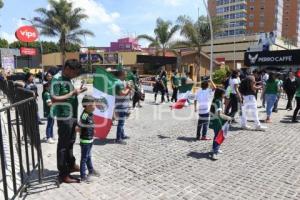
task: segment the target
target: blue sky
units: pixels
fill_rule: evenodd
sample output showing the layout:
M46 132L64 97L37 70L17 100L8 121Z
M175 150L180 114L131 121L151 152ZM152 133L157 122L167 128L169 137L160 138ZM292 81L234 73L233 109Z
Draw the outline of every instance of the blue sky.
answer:
M155 22L158 17L175 22L178 16L184 14L196 19L197 17L197 8L200 7L200 14L206 14L202 0L68 0L73 2L76 7L82 7L90 18L82 23L83 27L95 32L95 37L83 39L86 43L82 45L103 46L108 46L111 41L114 41L121 37L129 36L133 36L141 34L153 34L153 30L155 26ZM35 9L41 7L47 7L48 3L47 0L4 0L4 7L0 11L0 37L11 41L15 40L14 33L18 26L26 24L27 23L19 19L23 17L30 19L36 16ZM56 38L42 38L44 40L56 40ZM144 46L147 43L143 42Z

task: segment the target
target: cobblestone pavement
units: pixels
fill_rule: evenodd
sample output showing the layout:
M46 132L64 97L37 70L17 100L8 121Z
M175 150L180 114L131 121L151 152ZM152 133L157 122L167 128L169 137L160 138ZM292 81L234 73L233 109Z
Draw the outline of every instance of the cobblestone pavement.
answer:
M196 200L209 199L214 200L241 199L251 199L255 200L264 199L289 199L300 200L300 152L299 148L300 140L299 134L300 124L294 124L288 123L292 112L281 110L273 115L273 121L267 132L244 131L239 129L237 125L233 125L229 136L221 147L223 152L219 161L212 161L209 156L212 142L194 141L196 129L197 117L192 108L186 108L182 110L170 111L169 104L161 105L153 105L148 99L142 108L137 110L126 123L126 132L131 137L127 145L117 145L113 143L116 126L112 130L107 141L97 142L93 148L93 157L94 167L101 172L101 177L96 179L90 184L62 184L58 189L51 179L40 185L33 185L28 191L27 199L32 200L52 199L59 200L63 199L84 200L139 200L148 199L159 200L192 199ZM56 175L56 145L43 144L43 150L46 176ZM75 147L76 157L79 158L79 143ZM265 113L261 109L260 118L264 118ZM212 130L208 135L212 138Z

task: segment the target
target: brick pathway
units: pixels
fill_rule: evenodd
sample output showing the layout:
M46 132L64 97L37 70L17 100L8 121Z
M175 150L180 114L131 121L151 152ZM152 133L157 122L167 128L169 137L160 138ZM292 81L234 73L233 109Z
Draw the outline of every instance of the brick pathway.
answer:
M93 148L93 155L94 167L101 172L101 177L97 179L91 184L63 184L57 189L53 181L47 181L41 185L35 185L30 189L27 199L32 200L53 199L96 200L136 200L151 199L155 200L192 199L198 200L207 199L223 200L230 199L251 199L255 200L264 199L289 199L300 200L300 152L299 148L300 140L299 134L300 124L291 124L280 120L287 120L292 113L281 109L273 118L274 122L266 132L240 131L237 124L233 126L229 137L222 147L224 153L218 161L211 161L208 154L211 148L211 142L193 141L196 129L197 117L191 108L170 112L168 104L158 106L152 105L149 100L144 103L144 107L133 114L126 126L126 131L131 137L126 146L113 144L111 140L96 143ZM55 175L56 171L56 145L43 144L43 148L46 176ZM115 136L115 126L108 137L112 140ZM79 144L75 146L76 157L79 158ZM158 114L159 109L163 110L163 114ZM155 121L154 116L161 119ZM261 112L261 119L265 113ZM211 130L209 136L213 137ZM188 119L179 120L184 117Z

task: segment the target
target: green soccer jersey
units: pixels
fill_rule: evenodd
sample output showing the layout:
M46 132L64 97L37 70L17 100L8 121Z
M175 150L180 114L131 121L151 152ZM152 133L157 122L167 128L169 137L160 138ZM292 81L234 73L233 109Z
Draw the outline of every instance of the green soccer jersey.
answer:
M177 75L173 75L171 79L174 86L178 87L180 84L180 77Z
M49 91L44 91L42 95L43 102L44 116L46 118L48 118L50 115L50 106L48 106L48 103L51 102L51 96Z
M56 117L61 118L69 118L67 117L77 118L78 100L77 96L73 96L62 102L53 102L57 104L58 105L54 105L54 110ZM64 76L60 73L57 73L53 78L51 82L52 94L52 96L62 96L67 94L74 90L74 87L70 79Z

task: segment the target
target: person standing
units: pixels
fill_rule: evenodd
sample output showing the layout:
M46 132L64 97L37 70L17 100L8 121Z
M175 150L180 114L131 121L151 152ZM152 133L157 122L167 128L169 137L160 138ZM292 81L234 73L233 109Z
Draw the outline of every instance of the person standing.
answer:
M283 82L281 76L282 75L278 73L277 75L276 73L276 80L278 83L279 90L277 94L277 99L274 105L274 107L272 111L276 113L278 112L278 104L281 97L281 96L283 89Z
M75 172L79 172L80 170L79 166L75 164L76 160L73 153L73 147L76 140L77 117L78 101L77 96L81 93L85 92L88 89L86 88L75 89L71 81L75 77L79 76L82 66L77 60L73 59L71 60L67 60L61 72L57 73L53 78L51 82L51 96L54 108L55 116L57 117L58 135L57 158L57 165L59 173L59 177L62 182L69 183L77 183L80 181L70 176L70 173Z
M37 100L39 95L38 94L38 89L35 83L34 82L34 78L33 74L29 72L25 76L25 84L24 88L27 90L29 90L33 92L36 99ZM38 110L37 111L37 120L39 124L40 125L44 125L44 124L41 120ZM38 109L38 106L37 107Z
M242 109L241 126L242 128L247 130L251 129L251 128L247 126L247 115L250 111L251 115L251 116L255 123L255 127L254 130L259 131L265 131L267 127L262 126L259 119L258 114L257 104L256 95L257 90L258 90L262 89L256 85L255 77L253 76L248 76L241 82L240 89L240 93L242 94L243 98Z
M92 162L92 148L94 140L94 126L93 113L96 107L96 99L92 96L88 95L84 95L82 102L82 105L84 109L80 117L80 141L81 151L80 172L81 182L90 182L90 177L93 176L98 177L101 175L94 168ZM89 173L87 177L86 173L86 169L87 167Z
M262 99L264 95L267 103L266 110L267 115L266 122L267 123L271 123L271 115L275 104L278 97L278 93L280 89L279 84L277 79L276 81L275 75L274 73L270 73L269 76L269 78L266 83L264 91L262 97Z
M162 78L158 75L155 79L155 82L154 89L153 89L155 94L154 95L154 103L157 104L158 104L157 101L157 96L160 91L161 95L161 103L164 103L165 101L165 89Z
M128 116L129 108L127 103L129 99L129 96L131 92L132 88L128 83L125 87L124 82L126 76L126 72L122 69L121 69L116 72L116 76L118 80L115 86L115 92L116 96L115 105L115 112L118 122L117 129L116 138L115 142L118 144L126 144L125 139L129 139L129 138L125 133L124 129L126 117Z
M143 106L140 105L140 96L139 81L139 77L137 69L134 69L132 72L132 76L130 76L129 81L130 79L133 83L134 90L134 94L132 99L133 101L133 108L135 108L137 103L139 108Z
M242 101L241 96L239 90L240 79L239 78L239 71L236 70L232 72L231 78L229 82L229 85L231 89L229 106L231 109L230 114L228 108L226 109L226 113L233 118L234 118L236 114L238 111L239 102L241 102Z
M194 103L195 112L199 111L199 117L198 121L197 130L196 140L210 140L207 136L209 121L210 116L209 113L212 101L214 96L214 92L216 88L216 87L213 81L209 80L210 81L204 81L201 83L201 87L202 88L197 91ZM209 88L209 85L211 85L211 88ZM198 102L198 107L197 105ZM202 132L202 137L201 135Z
M177 102L178 88L180 85L180 78L177 73L179 72L177 70L173 70L173 74L171 78L171 83L173 91L172 95L171 102Z
M163 67L160 73L160 75L159 75L162 81L164 88L164 92L166 95L168 103L170 100L169 95L168 84L168 80L167 73L165 69L165 67Z
M53 133L54 119L50 111L51 109L52 104L50 92L50 83L45 83L43 86L43 91L42 95L43 103L44 117L47 118L46 135L47 143L52 144L54 144L55 143Z
M269 78L269 75L264 69L261 73L261 78L263 87L262 89L264 92L266 85L266 84ZM266 99L265 95L262 94L262 107L265 108L265 103Z
M297 118L300 108L300 78L297 78L296 81L296 95L295 93L297 105L294 111L293 117L292 120L293 123L298 123L299 121L298 122Z
M294 98L296 91L297 87L297 83L295 75L295 73L291 71L289 74L288 78L284 81L283 86L283 88L287 95L288 100L286 108L286 110L291 110L293 109L292 102Z
M219 133L219 132L226 121L230 121L234 119L233 118L224 114L223 113L223 102L225 95L225 90L217 88L214 94L214 98L213 99L211 109L210 107L211 119L209 124L209 128L213 129L214 133L214 137L212 149L212 154L213 152L212 159L214 160L218 160L219 156L218 158L219 153L221 153L220 148L220 144L217 143L216 139Z

